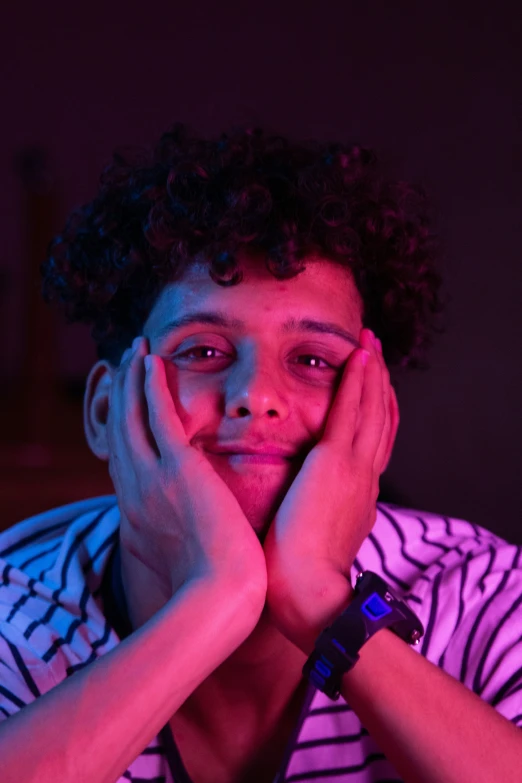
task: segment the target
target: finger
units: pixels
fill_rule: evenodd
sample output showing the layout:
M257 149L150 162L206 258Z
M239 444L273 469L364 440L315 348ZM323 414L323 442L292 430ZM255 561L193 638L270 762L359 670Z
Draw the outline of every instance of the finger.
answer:
M385 422L381 439L375 460L374 467L380 477L385 465L385 459L386 459L391 428L391 415L390 408L392 395L390 374L383 356L382 351L379 351L379 359L382 369L383 391L383 396L385 411Z
M147 407L145 398L144 387L145 372L144 359L148 352L147 338L137 338L133 344L133 348L129 358L123 369L123 384L122 397L125 414L122 423L122 432L127 450L133 463L139 462L152 469L159 455L154 439L148 425Z
M147 358L145 380L145 388L148 410L148 418L151 430L162 458L166 458L179 452L190 445L181 421L176 410L173 398L167 383L165 368L162 357L150 353Z
M386 419L386 414L384 401L383 376L383 367L378 349L373 343L370 336L371 332L365 329L361 334L361 343L370 353L370 358L365 369L364 381L361 396L359 424L353 445L353 452L355 459L360 460L373 468L382 438Z
M107 424L107 431L110 451L109 460L109 470L117 493L121 498L122 482L135 479L135 471L129 456L122 429L122 422L125 417L123 398L123 382L125 370L129 363L130 350L123 355L119 367L113 375L109 396L109 412Z
M364 377L364 368L362 357L365 352L364 347L352 352L347 361L340 383L329 411L321 441L330 445L338 451L340 457L346 457L351 455L353 442L358 421Z

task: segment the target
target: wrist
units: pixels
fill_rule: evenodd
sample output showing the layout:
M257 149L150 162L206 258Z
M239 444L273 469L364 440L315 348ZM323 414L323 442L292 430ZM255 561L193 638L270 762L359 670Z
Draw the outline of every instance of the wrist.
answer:
M303 674L321 690L334 700L339 699L342 677L359 663L361 649L380 630L390 628L400 639L417 645L424 632L422 623L406 603L396 596L389 585L378 575L370 571L366 571L358 575L354 589L354 594L345 611L339 614L334 620L316 639L314 647L303 669Z
M277 605L284 609L279 609L275 623L284 636L308 656L313 651L316 639L335 619L347 609L354 596L354 591L345 575L338 574L330 575L327 580L308 583L307 589L301 589L298 594L284 600L280 598Z

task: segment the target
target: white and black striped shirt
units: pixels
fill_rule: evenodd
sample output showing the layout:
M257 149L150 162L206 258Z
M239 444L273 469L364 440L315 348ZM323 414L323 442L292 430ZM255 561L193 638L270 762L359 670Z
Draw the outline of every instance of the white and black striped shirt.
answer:
M379 503L376 524L357 555L352 575L367 568L381 575L416 613L426 629L418 652L465 684L516 725L522 726L522 548L509 544L488 531L466 521L400 507L389 503ZM37 515L0 533L0 718L4 720L81 668L114 648L120 641L110 606L122 606L112 565L118 553L119 510L114 495L82 501ZM295 783L301 781L361 783L399 781L398 775L342 697L334 703L311 685L276 783ZM171 735L163 731L131 764L120 780L190 783Z

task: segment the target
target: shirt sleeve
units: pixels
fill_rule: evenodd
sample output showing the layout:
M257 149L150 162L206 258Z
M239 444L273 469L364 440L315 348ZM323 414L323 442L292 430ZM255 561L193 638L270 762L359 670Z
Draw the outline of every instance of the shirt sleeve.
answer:
M424 575L424 590L429 608L421 651L427 658L463 683L517 726L522 726L522 567L522 549L508 544L499 547L491 545L478 552L469 551L458 562L437 571L435 567Z
M20 631L4 621L0 621L0 722L15 713L58 684L52 667L41 660L27 642Z

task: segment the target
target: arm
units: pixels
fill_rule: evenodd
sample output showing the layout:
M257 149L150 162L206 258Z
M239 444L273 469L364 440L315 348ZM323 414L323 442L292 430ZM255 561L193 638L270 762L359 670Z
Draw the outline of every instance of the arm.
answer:
M522 732L472 691L416 652L389 630L382 630L375 634L361 649L359 662L343 676L342 695L407 783L460 783L464 781L517 783L522 767Z
M114 783L202 681L241 644L256 625L265 599L246 585L236 586L209 580L194 580L179 591L159 612L112 651L58 685L0 725L0 777L3 783L76 783L81 780L91 783Z
M346 608L351 598L350 567L366 535L372 530L377 515L378 479L389 459L393 416L393 392L381 352L371 347L366 331L362 329L360 342L371 354L364 377L357 351L349 358L320 441L308 455L299 474L277 512L264 543L268 575L267 603L273 624L308 657L319 634ZM359 662L343 676L342 695L406 783L490 783L494 781L517 783L522 765L522 732L464 685L421 656L390 631L382 629L361 648Z

